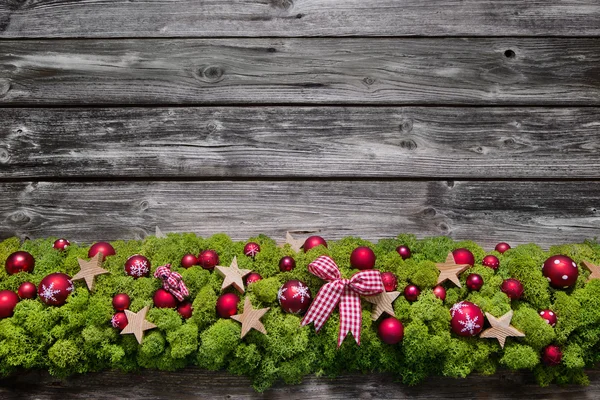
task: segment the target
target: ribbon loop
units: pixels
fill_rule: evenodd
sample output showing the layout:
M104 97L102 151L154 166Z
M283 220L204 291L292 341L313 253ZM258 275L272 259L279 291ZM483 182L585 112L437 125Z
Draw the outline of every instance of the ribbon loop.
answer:
M183 301L185 297L189 296L189 292L180 274L176 272L172 272L170 269L171 265L167 263L166 265L158 267L154 273L154 277L162 279L163 283L163 288L172 294L179 302Z

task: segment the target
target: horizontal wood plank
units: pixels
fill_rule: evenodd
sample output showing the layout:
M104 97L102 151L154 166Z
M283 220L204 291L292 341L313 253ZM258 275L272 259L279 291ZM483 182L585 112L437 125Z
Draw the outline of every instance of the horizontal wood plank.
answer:
M0 4L0 37L17 38L45 37L146 37L283 36L287 37L302 36L372 35L377 36L435 35L442 36L572 35L577 36L600 35L600 4L594 0L505 0L499 1L473 0L463 1L439 0L372 0L367 2L360 0L212 0L207 1L187 0L156 0L149 2L106 0L87 0L74 6L71 0L36 1L10 0Z
M327 239L338 239L345 236L354 235L373 240L395 236L400 233L414 233L420 237L435 235L448 235L455 239L472 239L489 248L501 240L513 244L533 242L545 247L552 244L578 242L597 236L600 229L600 181L561 182L481 181L369 181L289 181L91 182L86 183L26 182L0 184L0 239L14 235L33 238L52 236L61 236L77 241L85 241L142 238L155 232L156 225L164 232L194 232L204 237L222 231L240 241L260 233L283 239L286 231L318 232Z
M117 40L0 41L0 105L26 105L225 104L270 104L294 103L357 104L554 105L600 105L600 39L557 39L539 38L462 39L450 38L428 39L315 38L311 39L229 39Z
M0 108L0 179L73 178L77 177L116 178L190 177L195 178L311 177L454 178L600 178L600 108L594 108L331 107L222 107L166 108L49 109L41 108Z

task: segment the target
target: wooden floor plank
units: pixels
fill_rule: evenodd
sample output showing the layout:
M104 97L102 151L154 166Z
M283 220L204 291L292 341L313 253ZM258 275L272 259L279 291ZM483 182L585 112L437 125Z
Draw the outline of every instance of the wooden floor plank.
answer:
M513 38L483 39L447 38L429 39L315 38L311 39L235 39L115 40L0 41L0 105L31 105L220 104L371 104L410 105L430 104L479 105L600 105L600 39L538 38L519 39Z

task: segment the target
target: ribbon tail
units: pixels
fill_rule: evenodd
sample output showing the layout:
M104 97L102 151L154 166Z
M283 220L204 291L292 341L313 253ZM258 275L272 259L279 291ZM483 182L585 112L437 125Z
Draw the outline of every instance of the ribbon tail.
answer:
M360 296L347 285L346 285L342 294L339 307L340 319L340 328L338 340L338 349L349 332L352 334L358 345L360 345L360 336L362 320L362 313L360 300Z
M314 321L315 330L319 331L322 327L338 303L342 294L342 290L343 284L338 281L334 281L328 283L321 288L302 321L300 326L304 326Z

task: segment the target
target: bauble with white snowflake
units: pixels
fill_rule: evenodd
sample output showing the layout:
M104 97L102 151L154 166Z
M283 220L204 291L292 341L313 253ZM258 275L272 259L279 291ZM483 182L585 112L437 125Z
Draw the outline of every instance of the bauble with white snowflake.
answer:
M244 247L243 251L246 256L253 258L261 251L259 244L254 242L248 242Z
M69 276L63 273L52 273L43 278L38 287L38 296L45 304L55 306L61 306L65 304L68 297L74 290L73 284Z
M570 257L562 255L556 255L548 258L542 265L542 272L549 282L552 287L557 288L571 288L576 282L579 274L577 265Z
M280 305L285 312L295 314L302 314L307 311L312 301L312 297L310 289L302 282L298 280L291 280L282 285L278 292L277 297Z
M128 258L125 264L124 269L126 274L135 278L136 279L142 277L149 277L150 273L151 264L147 257L137 254L139 255L134 255Z
M450 311L451 315L451 323L452 331L458 335L463 336L474 336L478 334L482 331L484 323L484 316L482 311L476 304L466 301L461 301L461 302L454 304Z
M128 324L128 320L126 314L122 311L118 311L120 312L115 313L111 319L111 324L112 326L120 331L124 329Z

